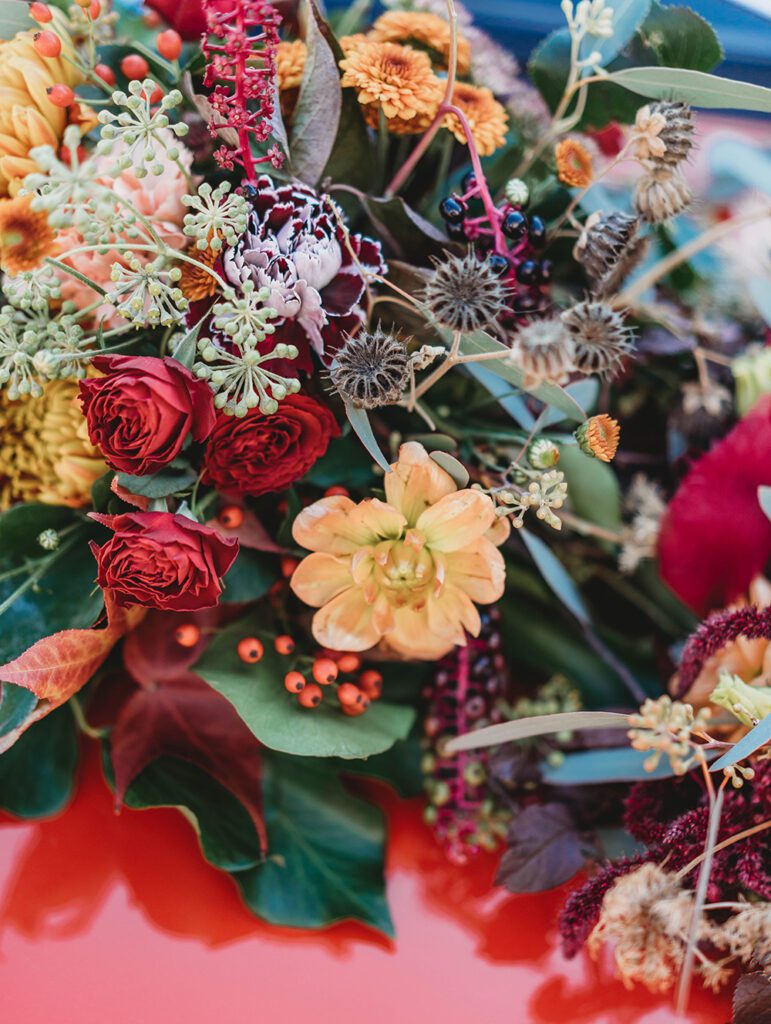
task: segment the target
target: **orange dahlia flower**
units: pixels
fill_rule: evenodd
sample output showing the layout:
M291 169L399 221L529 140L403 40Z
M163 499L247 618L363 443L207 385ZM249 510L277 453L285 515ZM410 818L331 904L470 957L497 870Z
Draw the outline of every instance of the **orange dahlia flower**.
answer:
M369 38L382 42L415 43L423 46L436 55L441 66L448 67L451 47L451 29L447 20L432 12L424 11L390 10L379 17L375 22L369 34ZM467 40L459 36L457 51L457 70L460 75L467 75L470 68L471 49Z
M388 119L397 118L407 121L421 114L435 114L443 93L443 85L433 71L428 54L394 43L366 40L357 42L346 50L346 57L339 63L344 73L341 82L342 86L355 88L360 103L364 106L375 104L381 108Z
M481 156L490 156L505 143L508 121L508 116L505 109L495 98L492 92L487 88L474 86L463 82L455 82L451 103L463 112L469 123L475 146ZM459 119L454 114L448 114L444 124L460 142L465 144L467 140Z
M54 231L50 226L46 212L34 212L31 208L32 196L17 196L13 198L0 199L0 269L9 274L16 275L39 267L45 257L53 255L57 248Z
M292 528L295 541L313 552L298 565L291 579L292 590L304 602L319 609L313 618L312 633L320 645L334 650L363 651L383 641L393 651L411 658L437 659L457 644L466 645L465 631L478 636L481 621L474 603L492 603L502 596L505 580L504 561L496 546L508 536L508 522L496 518L494 503L485 493L472 489L458 489L451 476L434 462L420 443L410 442L401 446L399 458L385 478L386 502L375 498L356 503L346 496L325 497L299 513Z

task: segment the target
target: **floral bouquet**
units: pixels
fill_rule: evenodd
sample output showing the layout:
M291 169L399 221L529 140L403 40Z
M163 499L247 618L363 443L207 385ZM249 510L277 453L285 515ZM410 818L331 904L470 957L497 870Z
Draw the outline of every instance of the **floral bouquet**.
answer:
M359 776L384 780L405 797L425 793L425 821L458 869L481 850L502 850L498 883L519 894L574 881L559 923L566 956L610 949L622 981L672 993L681 1010L693 985L734 986L735 1024L758 1024L771 1003L771 554L771 386L768 156L746 142L721 141L709 174L692 172L707 107L771 113L771 90L713 76L723 52L711 26L693 11L652 0L562 0L565 25L538 45L525 73L456 0L353 4L326 14L317 0L148 0L150 11L96 0L4 3L0 61L0 508L0 806L18 816L50 815L67 805L84 736L99 743L117 807L180 806L195 824L205 858L231 875L252 911L270 922L316 929L348 917L392 933L383 880L384 824Z

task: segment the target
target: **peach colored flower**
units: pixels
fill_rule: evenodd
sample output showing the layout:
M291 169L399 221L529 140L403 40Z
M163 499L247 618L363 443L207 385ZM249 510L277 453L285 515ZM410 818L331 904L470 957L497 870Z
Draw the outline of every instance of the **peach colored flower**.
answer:
M298 598L319 609L313 618L312 632L319 644L335 650L363 651L383 641L392 651L412 658L437 659L457 644L466 645L465 631L478 636L481 621L474 603L492 603L501 597L505 583L505 562L496 547L509 534L506 522L496 518L493 501L481 491L458 488L450 475L436 464L418 442L402 444L398 459L385 479L386 502L375 498L356 503L346 496L325 497L299 513L292 528L295 541L312 551L297 567L290 584Z

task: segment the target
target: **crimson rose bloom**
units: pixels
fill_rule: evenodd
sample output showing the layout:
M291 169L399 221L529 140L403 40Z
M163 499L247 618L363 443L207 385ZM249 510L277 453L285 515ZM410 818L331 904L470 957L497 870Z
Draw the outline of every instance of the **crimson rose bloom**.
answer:
M721 608L746 593L753 578L766 570L771 554L771 523L759 505L758 486L771 484L771 467L768 454L771 450L771 396L759 400L749 413L720 441L694 464L680 485L664 516L659 541L660 572L663 578L683 601L703 617L710 609Z
M119 356L101 356L92 360L93 366L107 376L80 381L80 396L91 442L100 449L111 469L135 475L147 475L155 472L177 457L188 434L198 441L204 440L212 430L215 418L212 392L206 382L197 378L179 362L170 358Z
M220 579L230 567L239 551L235 539L225 538L213 529L182 516L166 512L133 512L119 515L89 514L98 522L114 530L114 536L103 546L91 545L98 564L97 580L101 588L113 590L120 605L136 604L165 610L194 611L215 605L222 592Z
M243 419L219 414L207 446L205 461L205 479L223 492L255 496L283 490L305 474L326 451L331 438L340 435L336 420L328 408L307 395L300 393L289 396L280 402L277 412L266 416L254 408Z

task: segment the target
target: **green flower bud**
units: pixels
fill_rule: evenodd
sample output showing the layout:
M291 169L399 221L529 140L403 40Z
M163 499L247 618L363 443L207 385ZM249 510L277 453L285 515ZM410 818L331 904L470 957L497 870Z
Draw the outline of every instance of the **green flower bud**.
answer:
M718 684L713 691L710 698L712 702L727 709L745 725L751 727L771 713L771 687L749 685L736 675L723 673Z

